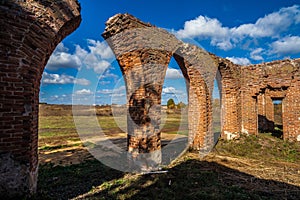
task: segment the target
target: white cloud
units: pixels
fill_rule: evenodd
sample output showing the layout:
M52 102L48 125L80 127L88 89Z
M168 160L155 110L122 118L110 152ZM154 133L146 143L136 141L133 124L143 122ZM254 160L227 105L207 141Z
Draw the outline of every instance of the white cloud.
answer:
M230 50L247 37L254 38L260 38L264 37L275 38L275 37L279 38L281 34L285 32L292 26L300 23L300 9L298 5L293 5L295 6L281 8L279 11L271 13L265 16L260 18L254 23L242 24L236 27L229 27L223 26L221 22L217 19L204 16L200 16L195 19L185 22L183 29L179 30L175 33L180 39L189 38L210 39L211 45L215 46L223 50Z
M112 84L111 83L111 81L100 81L99 84L104 85Z
M102 42L94 40L88 39L88 51L82 48L78 45L76 45L75 51L73 54L69 53L69 49L65 47L63 43L59 44L51 56L46 66L47 70L56 70L60 68L73 68L81 70L82 65L89 69L93 69L96 73L100 74L104 72L110 65L114 58L114 54L106 42Z
M104 99L106 98L110 99L111 103L114 104L124 104L126 101L126 87L123 85L118 88L110 89L104 89L97 91L97 94L101 94L96 98Z
M271 37L278 36L278 34L287 30L295 21L300 15L299 8L300 7L295 5L290 7L281 8L278 12L274 12L263 17L258 19L255 24L244 24L238 27L234 28L231 29L233 35L238 36L249 36L254 38L263 37Z
M83 57L83 62L88 69L92 69L98 74L100 74L104 72L107 68L111 66L111 62L113 61L114 55L107 43L93 40L88 40L88 47L90 51L90 52L80 49L78 51Z
M227 57L225 58L236 64L243 65L250 65L251 63L249 59L248 58L234 57Z
M75 78L75 77L63 74L62 75L58 74L52 74L45 72L44 71L42 79L42 83L49 84L71 84L86 85L90 85L90 81L86 79L83 78L79 79Z
M80 59L76 54L74 55L68 53L69 49L65 47L63 43L60 43L56 48L50 57L46 67L49 70L54 71L60 68L73 68L78 69L81 67L82 63Z
M91 95L94 93L89 89L84 89L80 90L77 90L75 93L75 94L80 95Z
M251 59L259 61L260 60L264 60L263 56L262 58L263 49L262 48L258 48L254 50L250 53L250 55Z
M47 102L53 104L68 104L70 102L71 96L72 95L63 94L61 95L53 95L46 98L44 97L40 97L41 101L43 102Z
M298 36L289 36L276 41L271 44L271 53L274 53L280 55L295 54L300 53L300 37Z
M163 88L162 92L164 93L162 94L172 94L176 92L176 89L173 87L165 87L167 88Z
M109 89L103 89L98 91L97 93L107 95L115 95L123 93L125 94L126 92L126 87L124 86L120 86L119 88Z
M232 45L229 38L230 34L229 35L230 31L228 27L223 27L221 23L218 19L214 19L204 16L200 16L196 18L196 19L185 22L184 27L185 28L178 31L177 31L176 35L180 38L194 38L205 39L210 38L211 40L211 44L225 50L232 48Z
M180 95L179 94L181 95L185 93L184 92L180 90L178 90L173 87L165 87L164 89L163 87L162 94L163 95L171 95L169 94L174 95L172 94L176 95Z
M175 69L171 68L167 68L166 75L166 77L164 78L169 79L178 79L183 78L183 76L180 70Z
M114 55L111 49L107 44L108 43L93 40L89 39L88 42L89 46L88 47L93 55L99 55L102 59L106 59L108 60L114 57Z
M222 25L217 19L213 19L205 16L200 16L196 18L196 19L185 22L184 27L184 29L178 31L177 34L180 38L185 38L204 37L223 38L228 35L229 29L226 27L222 27Z

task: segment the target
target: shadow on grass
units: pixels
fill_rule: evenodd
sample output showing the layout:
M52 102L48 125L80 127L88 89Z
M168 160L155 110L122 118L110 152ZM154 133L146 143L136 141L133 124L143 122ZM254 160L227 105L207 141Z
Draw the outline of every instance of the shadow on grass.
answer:
M85 193L94 187L93 192L79 199L295 199L299 199L300 193L300 187L276 181L260 179L251 175L234 170L218 164L214 162L201 161L194 159L190 159L168 170L168 172L163 174L157 174L139 175L136 179L117 171L108 168L95 161L91 161L77 166L48 168L43 166L40 171L39 188L37 199L45 199L44 197L56 199L68 199Z
M117 179L124 176L124 173L110 168L104 165L100 162L96 160L89 160L80 164L76 164L68 166L54 166L50 164L43 165L39 167L38 188L37 195L32 199L69 199L85 193L93 189L93 186L97 186L114 179Z

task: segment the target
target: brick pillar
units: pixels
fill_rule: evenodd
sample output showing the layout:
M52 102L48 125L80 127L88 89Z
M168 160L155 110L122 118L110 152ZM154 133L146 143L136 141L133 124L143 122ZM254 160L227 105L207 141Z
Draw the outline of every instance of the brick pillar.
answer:
M239 131L238 114L238 92L237 88L231 86L232 84L228 82L233 81L230 79L223 79L222 84L222 103L223 107L222 111L224 116L224 119L222 133L222 137L227 139L231 139L236 136Z
M106 40L114 52L119 63L122 72L124 76L127 92L128 118L128 143L129 161L132 168L130 171L149 171L158 169L161 162L160 120L161 110L161 97L162 87L167 67L173 52L179 42L176 37L170 34L166 31L152 26L143 22L129 14L117 14L109 19L106 23L106 27L105 31L102 35Z
M241 115L242 120L242 124L241 133L246 134L250 134L257 135L258 131L258 123L257 118L258 120L257 107L257 100L255 97L251 96L251 94L244 92L242 95L242 100L241 98L242 106L242 117Z
M260 93L257 97L257 104L258 120L258 129L263 132L267 131L267 127L266 112L266 108L265 95L264 93Z
M127 89L129 112L129 117L133 119L132 122L128 122L129 125L135 124L142 125L143 129L134 127L128 129L129 135L129 151L134 154L155 149L157 134L154 134L153 138L154 143L150 142L142 137L134 137L148 131L149 133L156 132L152 125L148 127L149 121L147 109L153 105L158 106L157 111L161 112L159 107L160 101L161 85L166 68L171 55L173 54L181 69L186 79L189 91L189 135L191 147L196 150L204 149L209 149L213 145L212 120L212 116L211 95L213 87L214 79L216 75L217 67L209 54L203 50L193 45L185 44L180 41L173 35L161 29L152 26L143 22L128 14L117 14L109 19L106 23L106 27L105 31L102 35L107 41L116 56L126 81ZM159 117L155 117L152 119L159 119Z
M205 82L202 80L195 81L198 79L196 73L190 77L189 94L189 99L188 97L189 104L188 111L189 131L189 135L190 147L194 150L199 150L205 146L205 137L208 133L208 126L210 114L209 112L212 112L211 108L211 104L208 104L207 90Z
M227 139L232 139L238 136L240 129L240 101L240 75L239 68L232 63L228 61L221 59L219 62L219 69L221 76L221 85L222 115L222 125L223 125L221 134L222 138Z
M180 67L183 74L186 80L188 88L188 97L189 105L188 110L189 132L189 145L192 150L200 151L200 154L206 155L206 153L210 151L213 146L214 142L214 136L212 128L213 119L212 118L212 95L215 76L218 69L214 60L208 53L201 49L189 44L185 44L180 46L175 53L174 57L176 61Z
M126 53L118 57L119 64L124 75L127 92L128 118L128 151L131 155L134 162L132 167L137 168L137 170L148 171L157 169L161 161L161 134L160 130L161 112L161 95L165 74L171 57L171 53L163 51L148 49Z
M290 87L288 88L286 97L283 100L282 104L283 124L283 139L285 140L296 141L300 142L300 98L299 100L300 92L300 74L298 71L295 75Z
M38 115L39 93L40 80L45 66L49 57L56 46L64 37L74 31L80 25L80 8L77 1L68 0L54 1L2 1L0 4L0 24L1 28L0 33L1 37L0 42L0 64L1 68L0 73L0 146L0 193L2 198L9 197L26 196L35 192L37 181L38 157Z

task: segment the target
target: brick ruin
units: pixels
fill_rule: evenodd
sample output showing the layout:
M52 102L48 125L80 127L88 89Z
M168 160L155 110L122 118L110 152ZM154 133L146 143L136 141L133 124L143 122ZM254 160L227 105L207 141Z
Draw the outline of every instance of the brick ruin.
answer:
M229 139L236 137L242 134L258 134L258 129L271 131L274 127L274 108L273 100L282 100L283 108L283 139L295 141L300 140L300 104L299 95L300 77L299 73L300 59L278 61L248 66L238 66L227 60L208 53L198 47L181 42L172 35L164 30L143 22L128 14L118 14L108 20L106 29L103 36L114 51L124 77L127 91L128 119L128 150L137 163L148 163L147 170L156 169L161 160L160 124L161 100L162 87L166 71L172 55L177 62L186 80L189 99L189 144L191 148L200 152L208 152L213 145L212 116L212 92L214 85L214 79L217 79L221 93L221 101L222 137ZM78 27L81 20L79 3L75 0L38 0L16 1L1 1L0 8L1 37L0 106L0 193L9 196L26 195L34 193L36 189L38 162L38 110L40 81L45 66L51 54L59 42ZM142 153L149 153L145 157Z
M129 126L140 130L127 130L133 134L129 136L129 151L145 152L144 145L150 152L160 148L160 132L154 129L159 125L160 113L160 101L162 86L166 69L172 55L178 64L186 80L189 99L189 135L190 147L195 150L210 149L212 133L212 110L211 106L213 79L217 80L221 93L221 105L222 137L226 139L232 139L242 134L258 134L258 130L265 131L274 131L274 107L273 100L283 100L283 139L295 141L300 140L300 111L297 97L300 93L299 88L299 71L300 59L277 61L255 65L245 66L236 65L228 60L212 54L208 54L196 46L184 43L178 40L172 35L163 30L142 22L129 14L118 14L108 20L106 24L106 29L103 36L114 51L125 79L129 111ZM145 110L147 101L151 102L150 107L155 105L158 109L151 119L155 124L151 130L143 118L149 114ZM149 138L155 138L154 147L145 145ZM142 130L155 135L149 137ZM133 126L132 122L139 126ZM133 104L132 99L137 103ZM156 94L151 94L150 90Z
M38 113L40 82L44 68L51 54L60 41L75 30L81 22L80 7L77 1L73 0L29 0L25 1L15 0L0 1L0 47L1 56L0 59L1 66L0 77L0 183L0 191L1 197L34 193L36 189L38 164Z
M282 100L283 140L300 141L300 102L298 97L300 96L300 79L299 77L300 59L276 61L254 65L244 66L235 65L229 61L224 59L215 57L218 62L219 70L222 76L222 119L223 123L222 130L222 134L223 138L231 139L242 134L249 134L256 135L260 132L267 132L274 131L274 100Z
M186 80L189 99L189 144L192 149L205 152L209 151L213 144L212 121L212 107L211 102L214 80L217 70L217 65L208 53L201 49L195 46L181 42L173 35L164 30L142 22L129 14L119 14L107 20L105 32L102 35L114 51L124 77L127 92L128 118L128 151L132 154L132 158L138 166L137 167L146 170L150 170L157 169L161 161L161 135L160 131L161 99L162 88L167 68L172 56L174 57L181 69Z

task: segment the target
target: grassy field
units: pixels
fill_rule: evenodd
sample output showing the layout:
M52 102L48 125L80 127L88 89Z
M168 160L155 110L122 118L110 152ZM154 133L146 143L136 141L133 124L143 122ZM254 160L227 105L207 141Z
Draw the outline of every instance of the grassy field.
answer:
M209 155L202 159L196 154L188 152L180 158L165 168L167 172L162 174L148 174L144 175L121 172L108 167L93 158L81 143L75 128L70 107L43 105L41 109L39 129L39 157L40 163L38 185L38 194L32 199L299 199L300 195L300 145L283 141L268 134L262 134L258 136L242 137L233 141L226 141L220 140L213 151ZM103 113L97 114L97 118L106 135L113 137L127 137L122 131L123 127L119 128L110 113L108 108L101 108ZM178 128L179 114L171 113L166 117L163 137L170 140ZM87 108L83 108L83 115L88 115Z

